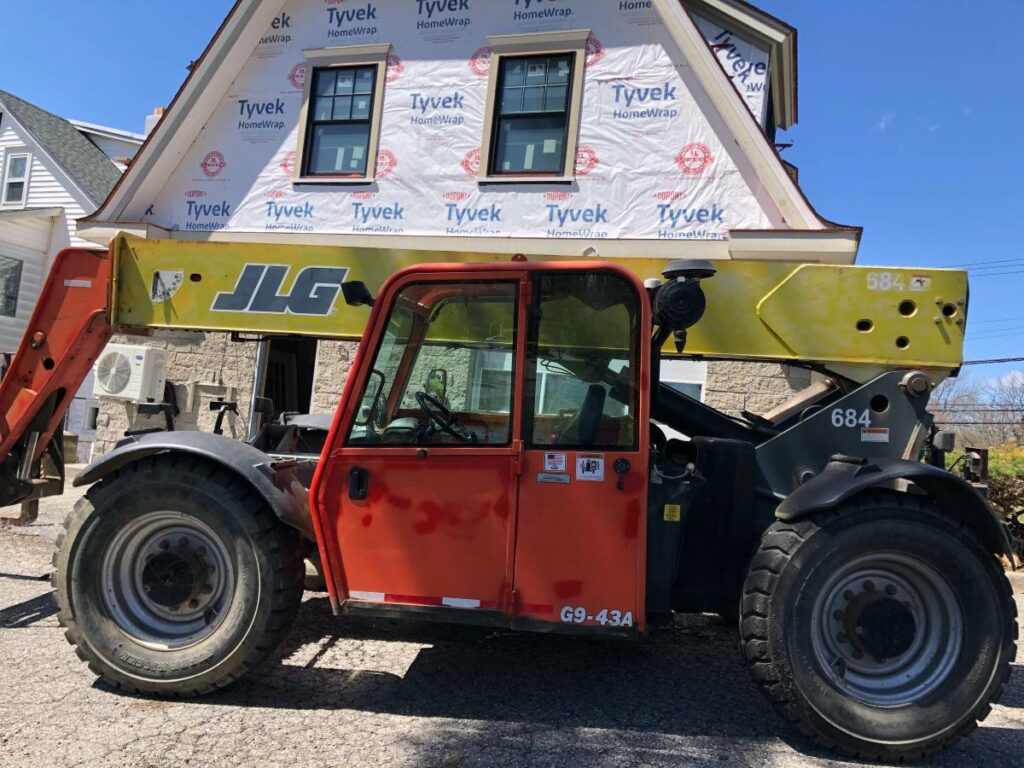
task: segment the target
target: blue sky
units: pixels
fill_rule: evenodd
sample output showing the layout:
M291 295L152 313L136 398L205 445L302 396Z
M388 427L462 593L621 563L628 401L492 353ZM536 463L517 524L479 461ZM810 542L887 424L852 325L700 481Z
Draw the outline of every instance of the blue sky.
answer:
M800 124L779 139L796 143L784 156L801 169L801 186L824 217L865 227L860 264L949 266L1000 261L978 271L972 281L972 309L967 358L1024 356L1024 247L1014 239L1024 218L1022 125L1024 109L1013 85L1020 70L1019 33L1024 27L1024 3L989 0L901 0L897 2L838 0L755 0L756 4L798 28L800 48ZM198 57L232 3L228 0L100 0L48 3L7 0L0 35L0 87L64 116L141 132L145 114L168 103L185 76L188 62ZM976 369L974 376L995 376L1022 365ZM46 39L45 62L38 59Z

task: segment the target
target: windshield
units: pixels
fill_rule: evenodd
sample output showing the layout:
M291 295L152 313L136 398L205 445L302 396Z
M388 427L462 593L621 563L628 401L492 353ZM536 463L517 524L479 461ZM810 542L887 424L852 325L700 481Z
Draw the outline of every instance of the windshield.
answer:
M348 443L399 445L433 443L505 445L510 439L517 283L484 281L452 284L427 283L408 286L397 297L389 315L387 327L362 397L360 410Z

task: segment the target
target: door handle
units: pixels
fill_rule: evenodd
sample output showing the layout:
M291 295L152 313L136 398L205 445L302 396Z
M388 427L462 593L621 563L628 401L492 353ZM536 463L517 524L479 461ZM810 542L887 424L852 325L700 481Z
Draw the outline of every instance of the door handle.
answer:
M369 474L367 469L360 467L353 467L350 471L348 481L348 490L350 499L356 501L365 501L368 497Z

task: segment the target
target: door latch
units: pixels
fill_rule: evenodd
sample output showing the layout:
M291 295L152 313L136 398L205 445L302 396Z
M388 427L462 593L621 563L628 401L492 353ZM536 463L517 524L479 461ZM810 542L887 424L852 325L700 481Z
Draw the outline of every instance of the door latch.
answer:
M624 481L625 475L629 473L631 469L631 464L626 458L619 458L613 463L613 468L618 477L616 485L617 489L621 491L624 489Z
M353 467L350 471L348 481L350 499L356 501L365 501L368 497L369 473L365 468L359 467Z

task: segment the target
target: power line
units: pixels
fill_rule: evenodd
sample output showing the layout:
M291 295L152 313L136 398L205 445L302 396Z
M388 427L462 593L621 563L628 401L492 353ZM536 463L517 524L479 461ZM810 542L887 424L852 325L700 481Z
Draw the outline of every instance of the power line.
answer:
M955 405L969 408L980 407L1002 407L990 402L955 402L932 400L933 404L941 402L944 406L951 406ZM1024 404L1019 408L1024 411ZM1014 406L1012 407L1015 409L1018 407Z
M1024 329L1012 329L1004 332L973 334L968 335L968 340L987 340L1005 338L1011 338L1024 335Z
M1024 273L1024 269L1017 270L998 272L981 273L972 271L971 276L976 278L1001 276L1019 274Z
M1015 258L996 260L967 263L963 263L950 265L946 268L969 268L988 265L1020 262L1024 263L1024 257L1013 257Z
M1003 327L997 327L981 329L978 333L980 334L1005 333L1024 329L1024 325L1011 325ZM970 327L967 332L970 333Z
M933 405L932 409L937 412L944 413L968 413L991 414L1012 414L1019 413L1024 414L1024 408L1008 407L963 407L939 405Z
M971 321L972 326L987 324L993 324L1018 321L1024 321L1024 316L1019 316L1017 317L1010 317L987 320L979 320Z
M1003 364L1006 362L1024 362L1024 357L996 357L996 358L985 360L964 360L961 365L966 366L997 366Z
M991 422L969 421L935 422L935 426L976 426L983 427L1002 426L1019 427L1024 426L1024 419L1019 421Z

